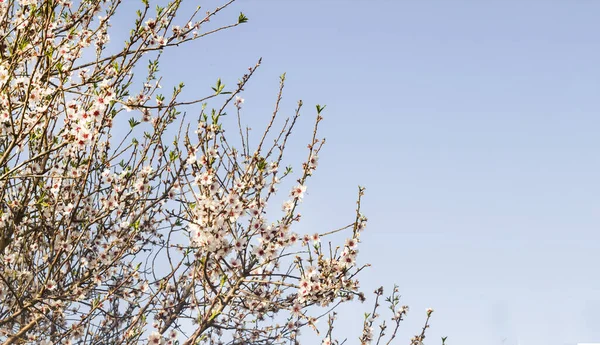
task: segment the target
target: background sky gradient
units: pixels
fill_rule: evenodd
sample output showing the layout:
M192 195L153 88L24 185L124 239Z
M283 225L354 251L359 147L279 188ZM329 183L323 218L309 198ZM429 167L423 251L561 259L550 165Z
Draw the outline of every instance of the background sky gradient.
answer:
M321 134L328 138L316 174L308 183L308 194L301 209L305 232L325 232L352 221L357 184L367 186L363 208L370 221L360 251L360 260L374 265L362 275L361 284L368 294L382 284L388 291L397 282L405 304L412 306L397 343L406 344L423 323L427 306L435 309L426 345L440 344L440 336L448 336L448 345L573 345L579 342L600 342L600 245L599 152L600 144L600 26L598 1L414 1L250 0L237 2L220 16L234 19L241 10L250 18L248 24L166 53L161 70L166 88L185 80L188 96L206 95L218 77L231 86L261 56L264 63L245 90L244 117L247 122L265 124L273 108L280 73L288 72L282 110L290 116L298 99L302 99L307 109L288 154L289 161L304 159L315 104L327 104ZM372 306L370 302L341 308L337 337L349 336L349 344L356 343L362 323L362 313Z

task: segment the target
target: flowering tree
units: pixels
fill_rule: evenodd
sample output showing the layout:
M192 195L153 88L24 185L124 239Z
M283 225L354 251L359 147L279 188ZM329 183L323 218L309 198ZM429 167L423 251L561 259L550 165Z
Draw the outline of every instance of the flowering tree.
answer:
M313 132L304 163L295 167L282 167L283 152L303 106L300 101L293 116L276 129L285 76L282 76L275 108L263 133L251 141L241 119L242 91L260 64L260 60L230 89L219 80L209 95L193 100L181 100L182 83L167 94L160 93L159 61L162 51L246 23L244 14L236 15L233 23L207 30L206 23L234 2L230 1L206 12L180 13L181 0L154 7L144 0L126 42L116 53L109 53L109 27L122 1L0 0L0 251L0 342L4 344L255 344L298 343L300 328L315 327L315 321L328 315L327 330L320 333L326 344L333 342L334 307L355 297L364 301L356 276L365 266L356 266L357 247L367 219L359 212L363 188L359 188L356 215L349 225L337 230L309 235L296 233L292 226L301 219L296 209L305 195L307 179L315 172L323 142L317 135L323 107L317 105ZM377 290L375 308L365 319L361 343L380 342L387 328L383 323L375 335L373 329L382 290ZM279 213L265 212L283 179L298 179ZM408 308L398 305L397 288L388 299L393 316L392 340ZM222 117L227 110L237 115L238 126L226 135ZM346 243L322 245L320 240L331 233L347 232ZM198 106L199 116L188 122L182 109ZM151 58L146 72L138 67L142 58ZM427 323L411 343L422 342Z

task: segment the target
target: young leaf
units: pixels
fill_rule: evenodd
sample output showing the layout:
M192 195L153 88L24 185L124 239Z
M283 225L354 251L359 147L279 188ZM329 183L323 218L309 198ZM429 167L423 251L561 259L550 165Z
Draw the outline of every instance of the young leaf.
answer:
M245 23L249 20L248 19L241 11L240 14L238 18L238 23L240 24Z
M130 128L132 129L136 126L140 124L140 122L135 120L134 118L130 118L129 121Z

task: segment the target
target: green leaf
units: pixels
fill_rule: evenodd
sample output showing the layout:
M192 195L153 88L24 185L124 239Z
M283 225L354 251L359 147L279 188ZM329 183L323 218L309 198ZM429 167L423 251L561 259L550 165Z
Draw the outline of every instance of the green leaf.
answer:
M136 121L134 118L130 118L129 121L130 128L132 129L136 126L140 124L142 122Z
M325 109L326 105L320 106L322 105L317 104L316 107L318 115L319 114Z
M215 93L216 95L220 94L223 90L225 86L226 85L222 83L220 78L219 78L215 87L212 87L212 89Z
M213 320L219 315L220 315L220 311L216 310L214 310L211 315L209 319L209 322Z
M19 44L19 50L23 50L29 43L29 40L25 39L23 39Z
M257 165L258 169L262 171L263 170L266 168L267 164L265 159L261 157L260 157L258 162Z
M241 11L240 14L238 18L238 23L240 24L245 23L249 20L248 19Z

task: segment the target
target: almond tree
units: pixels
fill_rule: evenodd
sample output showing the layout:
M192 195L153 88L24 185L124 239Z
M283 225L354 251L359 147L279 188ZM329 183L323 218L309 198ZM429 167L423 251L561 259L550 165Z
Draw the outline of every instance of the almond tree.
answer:
M259 66L260 60L230 89L219 79L212 93L192 100L181 99L182 83L166 95L160 91L159 63L162 52L247 22L245 14L236 15L231 23L207 30L208 22L235 2L230 0L215 8L183 13L181 1L175 0L162 7L142 1L127 42L114 53L108 53L110 23L121 6L121 0L0 0L0 265L0 342L4 344L262 344L299 343L299 331L309 326L318 331L315 321L330 315L323 343L331 343L335 306L355 298L365 300L358 288L357 274L366 266L356 266L357 248L367 220L360 212L363 189L359 187L356 214L349 224L337 230L308 235L294 232L294 224L301 220L297 209L306 191L307 180L315 171L323 141L317 134L324 107L317 105L313 131L304 162L293 167L282 167L283 152L303 108L300 100L293 115L279 127L275 125L285 80L283 75L274 108L264 132L251 140L248 129L242 125L242 91ZM279 213L266 214L267 202L274 200L281 181L296 180ZM376 309L365 318L365 328L359 342L367 344L384 336L385 324L373 335L373 324L378 315ZM395 327L389 340L393 339L407 308L399 306L395 289L389 301ZM339 231L348 234L345 243L321 245L321 238ZM237 128L226 128L221 118L227 111L237 116ZM411 343L422 342L427 323ZM188 119L186 109L200 115ZM138 67L150 58L146 71Z

